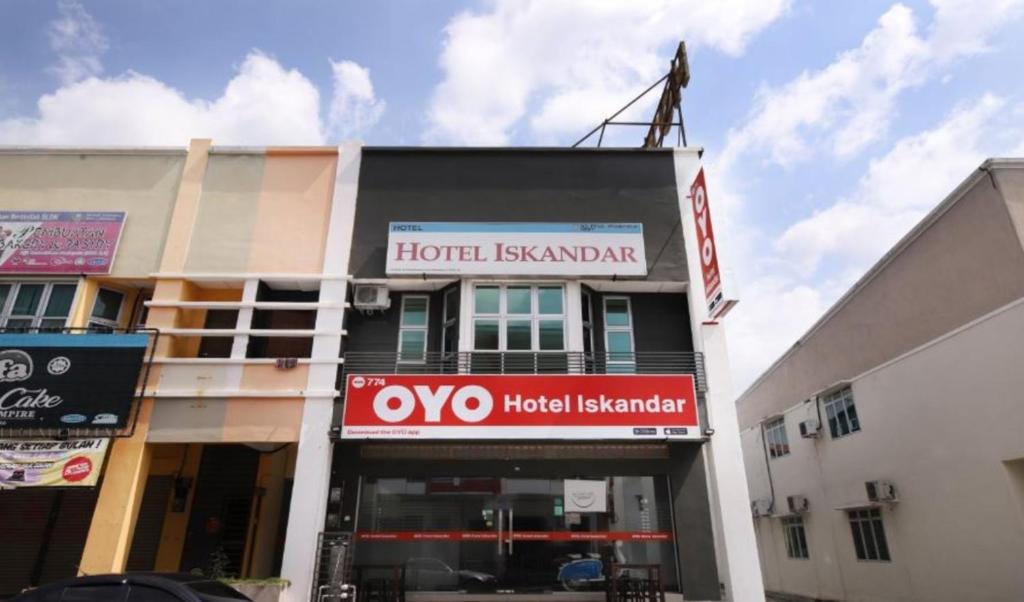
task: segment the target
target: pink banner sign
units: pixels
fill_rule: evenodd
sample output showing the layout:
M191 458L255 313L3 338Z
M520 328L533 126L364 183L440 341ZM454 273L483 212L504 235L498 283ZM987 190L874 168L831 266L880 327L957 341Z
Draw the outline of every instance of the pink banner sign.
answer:
M75 274L84 273L105 274L111 271L125 217L125 212L56 212L0 211L0 273L16 273Z

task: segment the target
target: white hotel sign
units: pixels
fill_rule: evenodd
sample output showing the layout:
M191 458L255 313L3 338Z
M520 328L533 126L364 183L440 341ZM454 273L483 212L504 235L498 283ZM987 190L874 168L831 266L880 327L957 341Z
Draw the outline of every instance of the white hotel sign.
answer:
M452 275L606 276L644 276L647 272L642 225L635 223L481 223L459 222L392 222L389 227L387 269L389 275L411 274Z

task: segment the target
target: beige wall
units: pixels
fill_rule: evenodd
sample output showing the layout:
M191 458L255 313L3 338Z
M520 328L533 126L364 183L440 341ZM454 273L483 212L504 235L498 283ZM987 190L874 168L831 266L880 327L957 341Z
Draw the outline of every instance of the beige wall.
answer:
M828 320L799 344L776 366L737 400L741 429L749 427L836 382L850 378L1010 302L1024 295L1024 250L1016 228L1024 229L1024 166L1009 167L993 167L1017 219L1017 227L1009 217L1007 204L988 176L978 171L968 179L972 183L962 198L912 242Z
M1024 517L1021 512L1019 459L1024 457L1024 404L1020 403L1024 384L1024 303L1023 299L966 328L866 374L851 383L862 431L833 441L826 433L817 439L800 439L796 426L814 408L800 405L785 414L791 455L770 461L778 508L785 507L785 495L800 494L810 498L810 511L805 517L811 560L787 559L780 519L756 519L766 589L841 600L990 601L1009 602L1024 599L1024 571L1019 570L1024 553ZM901 501L882 510L892 563L856 561L846 515L834 508L865 502L864 481L881 479L894 482ZM752 497L767 495L764 463L747 462ZM744 445L748 458L755 457L760 440L752 429L745 432Z
M0 152L0 208L7 210L37 210L42 207L55 211L123 211L127 213L124 229L111 275L115 277L147 277L158 270L169 221L185 160L185 151L102 153L84 151L74 154L55 151L34 153Z
M265 159L263 155L210 155L203 183L198 212L192 232L185 268L187 272L247 272L254 227L257 219Z

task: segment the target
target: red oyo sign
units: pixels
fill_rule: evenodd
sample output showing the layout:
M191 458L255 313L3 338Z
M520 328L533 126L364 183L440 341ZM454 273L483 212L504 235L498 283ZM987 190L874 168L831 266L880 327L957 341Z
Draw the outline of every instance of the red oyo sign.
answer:
M695 439L700 437L694 378L690 375L377 375L348 375L341 433L342 438L368 439Z
M690 196L696 227L697 241L703 279L706 301L708 307L709 317L715 317L724 307L724 296L718 262L717 251L707 195L704 172L702 167L690 189Z

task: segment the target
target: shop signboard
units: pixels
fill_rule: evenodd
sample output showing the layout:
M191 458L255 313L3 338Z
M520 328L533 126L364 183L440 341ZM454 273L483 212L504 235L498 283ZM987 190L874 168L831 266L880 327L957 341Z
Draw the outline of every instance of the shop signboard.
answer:
M96 485L110 439L97 438L59 441L41 440L0 440L0 488L44 487L48 486L65 487L88 487Z
M696 227L697 241L705 295L709 317L714 318L729 308L722 287L721 274L719 270L716 243L709 209L705 179L702 167L690 189L690 198Z
M638 223L484 223L462 222L392 222L389 227L386 271L390 275L467 275L586 276L645 276L647 271L642 225Z
M60 212L0 211L0 273L79 274L85 273L108 274L111 270L125 219L125 212Z
M343 438L358 439L441 440L445 439L518 440L579 440L700 439L694 379L691 375L398 375L360 374L348 376L341 432Z
M115 429L126 426L146 352L149 338L147 334L62 334L58 333L20 334L2 333L0 337L0 429L62 429L85 428Z
M564 484L564 511L572 513L602 513L607 511L607 483L603 480L565 479Z

